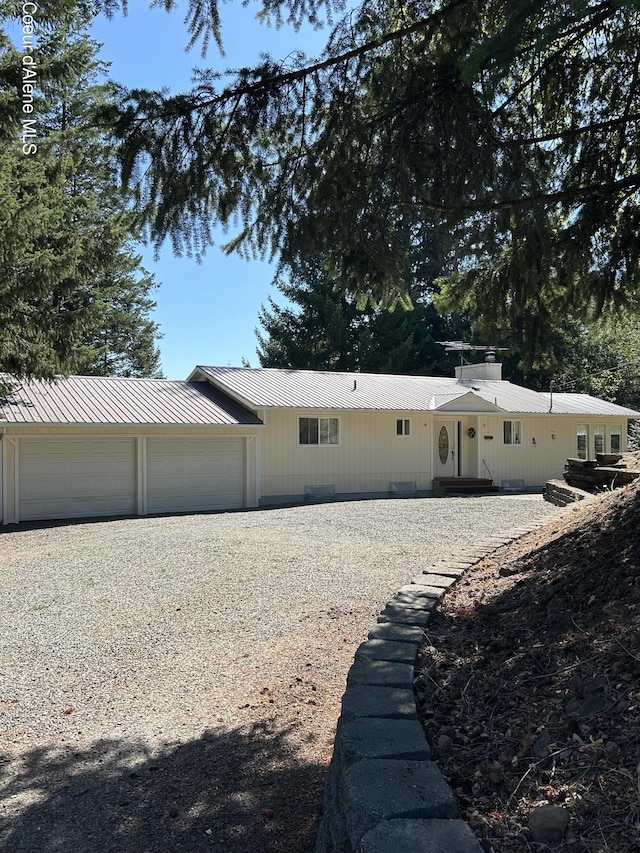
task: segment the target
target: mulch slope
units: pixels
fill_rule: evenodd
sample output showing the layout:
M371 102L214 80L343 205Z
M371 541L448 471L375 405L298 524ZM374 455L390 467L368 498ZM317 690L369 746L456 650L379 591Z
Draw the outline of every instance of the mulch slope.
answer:
M538 850L569 850L575 853L640 852L640 485L633 485L583 505L494 554L474 568L443 599L432 619L418 658L416 692L419 713L436 760L458 799L460 817L469 823L485 850L503 853ZM561 842L538 844L529 827L530 815L543 803L566 809L570 824Z

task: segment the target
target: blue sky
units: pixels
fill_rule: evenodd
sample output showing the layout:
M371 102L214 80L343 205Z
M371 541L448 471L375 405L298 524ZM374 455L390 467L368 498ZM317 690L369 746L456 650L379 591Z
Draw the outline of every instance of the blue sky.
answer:
M279 295L271 285L274 269L266 262L245 260L237 256L226 256L218 246L229 238L220 231L217 245L209 249L201 264L191 259L174 257L170 245L164 245L156 261L151 247L140 247L144 267L153 273L160 286L155 295L157 306L154 316L164 336L160 342L163 373L170 379L185 378L196 364L240 366L242 356L258 367L255 330L261 304L266 304L269 296ZM109 77L129 87L158 88L168 87L172 92L188 90L193 67L208 67L220 70L254 64L265 51L279 59L300 48L311 56L320 53L326 39L326 32L307 31L303 34L288 29L275 30L256 21L257 4L245 7L239 2L221 4L225 56L221 57L216 46L210 45L206 58L202 59L198 45L186 53L185 47L189 39L183 20L184 12L167 13L161 8L149 9L143 0L132 0L128 17L98 18L91 32L93 38L103 44L99 58L111 63Z

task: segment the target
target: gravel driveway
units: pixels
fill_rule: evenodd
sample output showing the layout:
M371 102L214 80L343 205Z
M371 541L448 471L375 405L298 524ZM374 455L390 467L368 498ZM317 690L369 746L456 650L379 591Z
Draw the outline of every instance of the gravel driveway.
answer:
M366 501L250 512L108 521L0 533L0 850L12 853L162 853L166 851L232 853L305 853L312 850L322 795L322 783L350 660L388 598L422 568L464 546L553 514L555 509L536 496L428 500Z

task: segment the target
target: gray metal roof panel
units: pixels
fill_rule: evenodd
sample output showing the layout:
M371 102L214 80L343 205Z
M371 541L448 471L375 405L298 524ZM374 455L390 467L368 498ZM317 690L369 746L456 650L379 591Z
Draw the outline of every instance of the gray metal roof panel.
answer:
M246 408L284 408L401 411L434 411L445 404L454 409L456 399L472 393L493 406L511 413L544 413L549 411L549 394L536 392L502 381L459 381L449 378L281 370L207 367L198 369L212 382L199 382L101 377L70 377L53 383L31 382L21 384L0 403L0 418L11 423L240 425L259 425L261 421ZM598 416L638 417L639 412L585 395L557 393L553 395L553 413Z
M468 391L456 385L456 380L434 377L296 370L211 367L199 366L198 370L217 385L244 400L256 408L304 408L378 410L428 410L436 394L448 394L455 398Z
M640 413L632 409L625 407L585 394L558 393L553 392L553 412L559 411L569 413L595 415L618 415L622 417L637 417ZM545 394L547 401L549 400L549 394Z
M206 382L189 382L168 380L73 376L50 383L36 381L13 383L13 391L0 400L0 419L10 423L100 424L237 425L258 425L262 422L252 413Z
M546 412L549 407L548 396L514 384L504 380L462 380L460 384L465 385L485 401L506 412L525 414L534 414Z
M475 381L465 381L465 385L476 386L478 395L508 412L522 414L549 413L551 400L549 392L537 392L505 381L489 380ZM588 416L592 415L634 417L639 414L633 410L586 394L554 393L552 409L553 414L575 414Z
M472 392L485 402L507 413L540 414L549 412L549 394L530 390L503 380L458 380L454 378L258 368L242 368L200 366L194 371L252 408L285 408L408 411L436 410L445 404L454 409L455 400ZM588 414L630 417L638 416L638 412L586 395L554 394L554 414Z

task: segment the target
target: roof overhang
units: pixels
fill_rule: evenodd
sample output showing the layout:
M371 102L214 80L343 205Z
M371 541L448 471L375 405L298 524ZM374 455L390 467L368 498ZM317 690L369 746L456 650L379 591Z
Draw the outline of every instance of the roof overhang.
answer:
M196 366L187 378L186 382L205 382L223 393L228 397L241 405L245 408L251 411L256 411L259 409L271 408L263 405L257 405L256 402L244 396L209 372L202 370L200 366Z
M444 395L445 397L440 404L438 396L434 397L432 411L443 412L471 414L494 413L505 413L504 409L494 404L472 391L468 391L457 395L453 398L449 395Z

